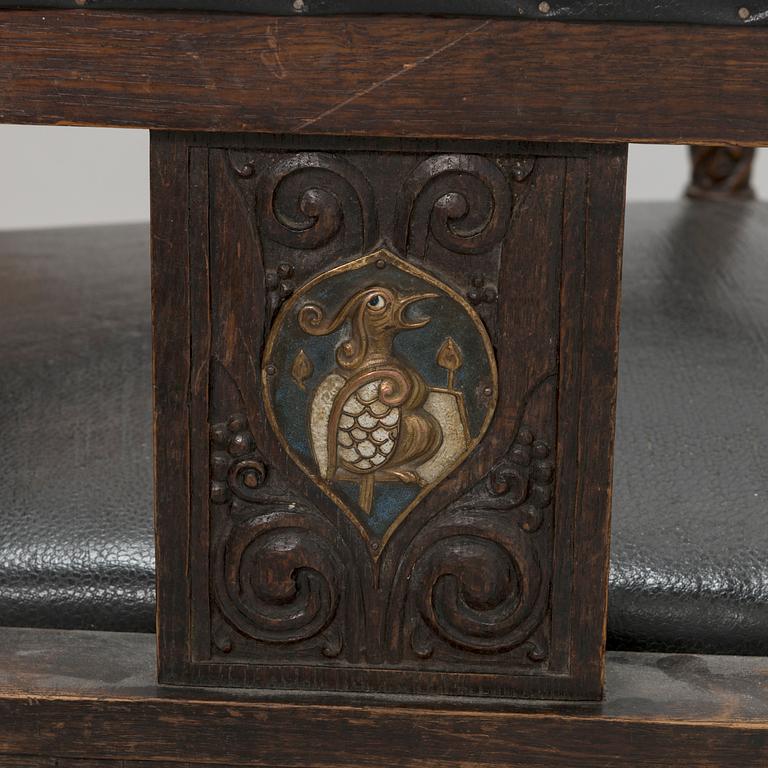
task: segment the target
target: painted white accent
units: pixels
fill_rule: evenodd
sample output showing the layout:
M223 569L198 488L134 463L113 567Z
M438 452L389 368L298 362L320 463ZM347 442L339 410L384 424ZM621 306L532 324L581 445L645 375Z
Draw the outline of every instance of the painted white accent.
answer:
M376 417L381 417L388 413L390 409L386 404L378 400L376 400L368 405L369 409Z
M383 428L384 427L380 427L372 432L369 436L372 440L378 444L381 444L385 442L389 439L390 435L389 431Z
M371 458L376 452L376 448L373 443L368 440L363 440L357 447L358 452L365 458Z
M466 433L460 410L459 398L448 392L433 392L429 394L423 408L438 420L441 426L443 434L443 441L437 453L428 461L417 467L418 474L427 484L431 484L446 474L468 447L469 437Z
M357 398L354 393L347 400L342 409L344 413L354 416L359 415L366 408Z
M357 422L363 429L367 430L371 430L375 428L379 423L378 419L373 416L368 412L365 412L357 418Z
M366 404L369 404L378 399L380 382L378 379L377 381L373 381L366 384L357 390L357 396L360 401Z
M309 425L313 452L320 476L329 481L328 450L328 433L331 410L336 397L345 384L344 378L337 374L329 374L318 387L311 403ZM355 422L349 418L350 426Z
M399 409L392 409L390 413L386 416L380 419L380 423L387 427L393 427L398 423L399 419Z

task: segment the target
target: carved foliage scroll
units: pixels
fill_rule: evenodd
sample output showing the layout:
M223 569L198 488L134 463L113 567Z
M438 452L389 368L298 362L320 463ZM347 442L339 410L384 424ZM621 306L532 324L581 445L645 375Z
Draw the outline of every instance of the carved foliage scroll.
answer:
M523 427L506 455L496 463L488 475L460 501L450 506L420 533L404 557L394 595L392 623L398 643L404 642L401 633L408 637L411 652L420 658L432 658L438 643L461 650L487 654L503 654L527 643L528 658L539 663L547 656L531 635L541 622L548 603L549 581L549 537L538 535L546 518L551 523L552 486L554 471L547 442L535 440L531 429Z
M527 404L508 402L492 422L489 434L453 474L429 488L393 535L364 546L358 529L317 488L266 424L265 395L236 380L233 387L211 387L210 542L211 627L212 660L222 662L393 665L398 668L464 672L546 668L550 639L547 617L552 579L554 409L555 387L548 389L551 403L523 427ZM212 200L213 215L219 205L240 204L253 241L242 235L238 243L259 263L264 285L246 286L242 293L265 306L265 340L281 310L299 303L305 286L321 274L383 249L433 275L474 306L489 339L490 356L504 343L503 330L496 327L498 287L517 199L527 193L536 168L533 158L454 153L291 152L276 149L225 152L224 159L234 193L231 201ZM290 356L285 383L295 395L316 387L322 361L320 342L314 336ZM464 374L472 349L453 340L454 329L424 365L437 366L449 391ZM267 358L244 361L243 367L274 377ZM471 397L489 398L489 383L467 381ZM519 377L531 376L524 360L529 350L520 349ZM373 257L379 281L389 274ZM214 385L222 370L212 365ZM248 327L225 330L248 335Z
M507 232L512 207L512 199L509 181L499 167L492 160L476 155L437 155L422 161L406 181L399 203L397 233L401 239L400 247L413 258L424 258L430 238L434 238L442 247L455 253L471 255L484 253L499 243Z
M257 170L257 162L253 160L244 161L230 157L236 172L242 179L256 177L256 192L255 213L261 235L281 245L300 251L314 250L329 244L345 230L350 238L358 242L360 250L367 250L375 245L378 233L377 213L370 184L362 172L354 165L338 156L321 153L302 152L285 156Z
M218 520L212 558L213 589L216 604L226 621L247 638L271 644L295 644L321 637L320 647L324 655L331 657L339 654L343 644L341 629L333 624L346 589L346 563L334 542L335 530L321 515L279 483L257 447L244 415L236 413L224 423L215 424L211 431L211 497ZM232 652L232 636L219 633L217 644L224 653Z

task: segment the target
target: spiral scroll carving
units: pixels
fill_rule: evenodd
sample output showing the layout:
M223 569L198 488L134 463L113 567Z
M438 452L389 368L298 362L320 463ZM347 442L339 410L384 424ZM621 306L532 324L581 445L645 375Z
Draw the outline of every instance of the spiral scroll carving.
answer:
M500 653L508 651L524 643L540 621L546 603L543 576L537 550L530 539L511 526L500 526L482 512L473 514L462 512L450 515L431 531L432 543L425 547L414 563L409 576L408 598L415 610L410 619L411 645L417 656L428 657L433 649L433 640L418 628L419 619L437 636L455 648L482 653Z
M346 227L351 235L361 238L357 244L361 249L371 248L375 244L377 236L377 223L376 208L371 188L365 176L350 162L328 154L305 152L288 156L266 169L257 180L257 219L263 234L277 243L300 250L313 250L328 244Z
M217 603L228 622L247 636L264 642L281 643L299 642L319 635L330 625L336 614L342 593L344 568L340 558L330 543L329 532L311 524L303 514L282 510L239 522L229 523L223 528L214 558L215 592Z
M550 579L542 539L536 536L551 505L554 469L548 444L536 438L530 429L522 427L506 455L491 470L483 481L415 538L398 579L400 605L405 605L403 630L414 654L420 658L431 658L438 639L457 649L480 654L500 654L525 645L528 659L538 664L546 658L544 646L531 636L542 621L547 605ZM397 627L398 620L393 613L393 623Z
M401 243L406 253L423 258L431 235L444 249L460 254L480 254L488 251L502 241L508 229L512 206L512 195L508 179L495 163L484 157L473 155L440 155L429 158L418 165L405 184L398 216L398 231L405 242Z
M336 538L333 528L274 478L257 447L244 415L236 413L225 422L214 424L211 430L211 502L227 507L216 518L213 558L213 588L217 606L228 623L248 638L267 643L298 643L316 638L325 657L339 656L343 647L343 634L334 622L346 585L346 571L343 559L333 543ZM232 641L216 644L225 654L232 651Z
M246 416L235 413L227 422L214 425L211 431L211 500L215 503L226 503L236 498L246 502L259 502L261 490L267 479L267 464L255 447L255 441L247 426Z

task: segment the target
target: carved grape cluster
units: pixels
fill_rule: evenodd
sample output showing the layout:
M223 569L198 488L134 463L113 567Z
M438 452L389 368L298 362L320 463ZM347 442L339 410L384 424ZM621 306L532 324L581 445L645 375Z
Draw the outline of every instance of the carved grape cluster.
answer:
M492 303L496 301L498 297L498 292L496 288L493 284L487 282L486 278L481 274L473 274L470 279L471 286L467 294L468 300L474 305L478 305L482 303Z
M525 531L534 532L540 527L543 520L543 511L552 503L552 487L554 479L554 463L550 458L551 450L548 444L542 440L536 440L532 430L525 426L520 429L513 445L503 460L494 466L488 477L488 489L492 496L502 499L508 508L520 508L524 514L520 525Z
M295 271L293 265L284 261L278 265L276 269L267 271L265 277L266 288L268 292L276 292L282 300L289 298L292 294L295 287L292 280Z
M246 501L255 501L257 493L267 479L267 465L255 448L255 440L248 428L246 417L240 413L230 417L226 422L214 424L211 429L211 476L210 493L211 501L216 504L224 504L230 502L234 496Z

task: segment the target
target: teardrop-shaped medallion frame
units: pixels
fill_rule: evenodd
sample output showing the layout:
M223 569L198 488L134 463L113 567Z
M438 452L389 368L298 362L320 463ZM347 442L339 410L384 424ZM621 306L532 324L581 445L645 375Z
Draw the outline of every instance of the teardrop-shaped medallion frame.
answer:
M262 392L265 411L270 425L280 444L294 463L350 520L363 538L373 560L378 561L395 532L415 508L450 475L467 460L486 435L493 419L498 401L498 373L493 345L481 318L467 301L452 288L429 273L404 260L385 248L381 248L314 277L298 288L282 306L270 329L262 358ZM308 465L289 443L279 422L273 404L271 380L275 373L273 358L285 321L300 306L306 295L321 283L331 280L342 273L359 270L372 264L380 268L390 265L434 287L458 304L470 319L478 334L487 358L489 377L485 415L481 426L474 437L470 434L466 448L438 478L422 488L412 501L397 515L380 538L375 538L349 505L317 471Z

